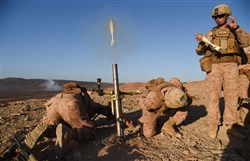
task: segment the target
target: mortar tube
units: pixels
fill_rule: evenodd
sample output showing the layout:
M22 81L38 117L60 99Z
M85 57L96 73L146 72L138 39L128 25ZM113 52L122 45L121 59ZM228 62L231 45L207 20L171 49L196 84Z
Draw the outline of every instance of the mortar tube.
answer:
M115 100L116 122L117 131L117 135L120 139L120 142L124 137L124 133L121 127L122 118L121 117L122 112L120 93L119 88L118 73L117 64L112 64L113 76L114 92Z

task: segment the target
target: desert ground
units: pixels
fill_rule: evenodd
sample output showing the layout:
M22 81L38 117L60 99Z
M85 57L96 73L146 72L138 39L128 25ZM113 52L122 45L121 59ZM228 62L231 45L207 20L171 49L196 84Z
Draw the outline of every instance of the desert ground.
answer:
M95 120L97 125L95 138L88 142L80 144L76 143L72 143L68 148L60 151L54 146L55 140L45 138L39 142L33 152L37 159L43 161L43 160L78 161L86 160L99 161L103 160L116 161L153 161L151 160L167 161L226 161L230 160L235 161L245 161L250 160L250 131L248 126L239 126L229 129L222 125L220 126L217 138L213 139L209 138L208 133L207 112L206 108L207 104L207 98L204 81L196 81L184 82L184 87L186 88L193 99L192 105L188 108L188 118L180 125L175 127L182 135L181 139L171 137L160 132L161 127L168 118L168 115L159 119L157 126L158 133L151 138L144 137L142 133L142 126L137 119L141 117L141 110L137 102L142 96L144 92L144 82L137 82L122 84L119 85L120 90L126 92L141 92L141 94L127 95L123 95L122 100L122 117L133 121L134 127L123 126L125 136L124 141L120 143L116 142L116 127L114 123L109 121L103 116L98 116ZM60 92L62 85L73 80L47 80L33 79L11 78L1 79L1 90L0 101L1 105L0 112L0 154L3 154L6 149L13 143L12 137L15 133L21 139L36 126L45 113L45 109L44 105L51 97ZM74 81L81 85L86 87L90 93L92 99L106 106L110 100L110 95L100 96L91 89L96 88L96 82L86 82ZM109 83L103 83L102 87L104 91L113 89L113 84ZM224 103L222 98L220 102L221 111L223 112ZM237 130L242 135L235 135L233 131ZM15 157L7 160L19 160Z

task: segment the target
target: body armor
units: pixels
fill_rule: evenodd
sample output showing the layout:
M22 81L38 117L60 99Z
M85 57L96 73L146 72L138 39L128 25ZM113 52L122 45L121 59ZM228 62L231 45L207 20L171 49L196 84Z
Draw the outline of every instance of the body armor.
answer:
M220 52L222 54L229 54L227 55L234 54L238 54L240 53L237 40L236 39L235 35L231 32L229 28L228 27L223 29L217 28L215 28L211 31L213 32L212 37L212 43L221 47Z

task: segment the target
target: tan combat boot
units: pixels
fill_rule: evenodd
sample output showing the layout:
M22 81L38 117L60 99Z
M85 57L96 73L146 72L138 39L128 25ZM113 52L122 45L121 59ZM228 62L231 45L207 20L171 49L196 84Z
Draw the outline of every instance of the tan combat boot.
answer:
M55 145L59 146L61 148L65 148L69 142L73 139L73 133L72 129L71 129L65 125L61 124L59 124L56 129L56 141Z
M218 125L216 124L210 124L209 127L209 133L208 133L211 139L212 137L212 139L216 138L218 129Z
M166 133L173 137L181 138L181 134L175 131L176 130L172 127L176 124L172 117L170 117L168 121L165 122L161 130L164 134Z
M24 141L25 145L31 150L34 147L37 142L42 136L48 128L48 125L42 122L40 122L33 130L26 135L26 137Z

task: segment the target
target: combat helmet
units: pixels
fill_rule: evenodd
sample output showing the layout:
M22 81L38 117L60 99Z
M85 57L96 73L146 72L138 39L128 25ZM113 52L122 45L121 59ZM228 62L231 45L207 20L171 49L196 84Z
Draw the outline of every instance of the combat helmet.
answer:
M226 14L230 16L231 15L232 15L231 9L230 9L229 5L225 4L221 4L216 6L215 6L212 11L212 18L213 18L218 15L221 15Z
M63 87L63 92L66 93L72 93L83 94L84 91L85 93L86 89L87 88L82 87L74 82L68 82L70 83L66 83Z
M165 103L167 107L172 108L179 108L184 106L187 105L187 96L181 89L173 87L174 88L171 88L166 92L164 96L165 98Z
M180 80L176 77L174 77L170 79L170 83L174 84L175 86L181 89L182 88L182 84Z

